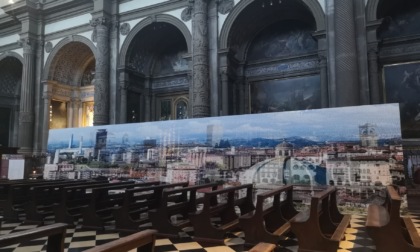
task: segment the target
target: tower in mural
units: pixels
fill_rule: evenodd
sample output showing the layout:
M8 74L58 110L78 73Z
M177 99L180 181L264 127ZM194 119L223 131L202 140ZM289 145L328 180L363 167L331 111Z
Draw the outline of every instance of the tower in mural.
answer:
M207 128L207 144L213 146L213 147L217 144L219 144L223 136L223 127L219 125L208 125Z
M363 147L377 147L378 145L378 141L377 126L373 124L367 123L363 125L360 125L359 128L359 135L362 148Z
M99 160L100 160L100 152L105 149L106 149L107 139L107 130L105 129L98 129L96 133L96 140L95 144L94 157Z

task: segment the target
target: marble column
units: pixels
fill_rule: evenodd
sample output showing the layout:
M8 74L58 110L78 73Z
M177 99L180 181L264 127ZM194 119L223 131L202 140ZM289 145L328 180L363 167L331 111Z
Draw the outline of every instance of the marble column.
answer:
M223 69L221 73L221 85L222 103L222 114L220 115L228 115L229 113L229 102L228 98L229 90L228 84L229 86L229 77L227 71L227 69Z
M207 117L210 116L210 104L209 95L210 91L209 84L209 61L208 28L208 12L207 7L208 5L207 0L194 0L193 9L192 31L193 39L193 97L192 114L193 118Z
M151 109L150 104L151 100L150 95L150 81L150 77L146 77L145 81L144 98L144 109L140 108L139 113L144 113L144 121L149 122L147 121L151 121Z
M368 52L368 57L369 77L369 78L370 100L371 104L376 104L380 103L380 90L378 78L378 57L376 48L370 48Z
M94 125L104 125L109 124L109 71L110 67L109 58L110 57L109 28L110 24L108 19L104 17L99 17L91 20L91 24L94 28L94 32L96 33L97 51L96 58L95 73L95 77L93 81L95 90L94 95Z
M124 78L123 80L120 80L120 96L121 98L120 103L121 101L120 108L120 123L127 123L127 91L128 87L127 83Z
M67 127L69 128L73 128L74 126L74 98L71 98L71 100L67 102Z
M322 108L326 108L329 106L328 101L329 101L328 88L328 77L327 60L325 56L324 55L320 55L319 58L320 75L321 91L321 106Z
M36 41L30 38L26 38L21 40L23 48L23 63L22 82L20 100L19 123L19 153L31 155L33 150L34 122L34 101L35 93L34 95L35 77L35 57Z
M42 120L43 134L42 145L43 147L42 152L45 153L47 152L48 132L49 132L50 124L50 107L52 95L52 88L47 82L43 82L43 93L42 97L43 101L43 122Z
M353 1L345 0L335 0L335 46L336 64L336 106L349 106L358 105L360 102L360 96L358 80L358 75L357 54L355 25L354 12L354 5Z
M80 117L80 111L79 113L81 106L81 100L76 98L75 98L73 102L73 108L74 112L73 113L74 117L73 124L74 127L82 127L82 119Z

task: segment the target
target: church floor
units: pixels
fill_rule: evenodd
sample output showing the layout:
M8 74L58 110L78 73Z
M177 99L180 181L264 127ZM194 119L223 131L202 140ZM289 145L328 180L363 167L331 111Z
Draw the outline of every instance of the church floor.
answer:
M189 236L193 233L186 230L185 234L180 238L157 238L155 252L173 251L192 252L221 252L246 251L250 248L244 246L241 232L233 233L229 235L231 237L224 241L224 245L217 245L203 244L195 241ZM67 229L67 233L65 241L65 247L67 252L78 252L113 240L122 236L118 233L112 230L98 231L81 229L79 224L76 227ZM355 251L366 252L375 251L375 247L367 234L364 226L366 216L360 215L352 215L351 227L346 229L346 240L341 242L339 252ZM46 237L32 241L1 248L0 252L37 252L46 250ZM26 225L18 223L3 223L0 231L0 235L6 234L36 227L35 225ZM276 251L288 252L293 251L297 251L297 241L291 238L282 243ZM419 233L420 233L420 214L412 214L411 216Z

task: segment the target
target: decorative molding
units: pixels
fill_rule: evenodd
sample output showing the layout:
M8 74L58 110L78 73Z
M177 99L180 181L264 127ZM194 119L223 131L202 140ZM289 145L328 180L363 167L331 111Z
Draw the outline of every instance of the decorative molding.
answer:
M72 94L72 90L68 89L66 89L54 87L52 91L52 94L57 96L70 97L71 97Z
M281 63L273 64L262 66L248 67L245 71L245 76L248 77L257 76L261 76L271 74L284 73L288 72L301 71L311 69L315 69L319 67L319 62L318 58L313 60L301 61L297 62Z
M159 89L173 87L182 87L180 86L188 87L189 85L189 81L187 77L177 77L179 78L174 78L162 80L153 80L152 85L152 89Z
M192 7L190 6L186 8L182 11L181 16L182 21L187 22L191 20L192 18Z
M234 4L234 0L219 0L218 11L221 14L225 15L229 13L234 7L235 3Z
M96 27L100 25L107 26L110 24L110 19L105 17L97 17L99 18L95 18L91 20L90 19L90 24L92 27Z
M92 42L96 43L97 41L97 32L95 28L92 33L91 38Z
M121 35L125 36L128 35L129 31L130 33L131 28L129 23L123 23L122 25L121 23L120 30Z
M50 41L46 43L45 46L45 51L46 53L50 53L52 51L53 47L52 43Z
M383 56L397 56L403 54L407 54L407 53L411 54L412 53L416 54L420 52L420 44L415 44L417 45L405 46L386 47L380 50L380 55Z

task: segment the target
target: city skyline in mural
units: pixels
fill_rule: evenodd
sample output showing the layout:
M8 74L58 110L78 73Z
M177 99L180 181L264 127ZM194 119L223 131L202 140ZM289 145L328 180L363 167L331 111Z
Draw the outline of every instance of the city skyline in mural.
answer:
M171 183L189 181L191 185L215 181L226 183L241 184L253 183L258 190L273 186L288 184L317 186L336 185L341 190L340 201L364 204L375 201L377 196L374 192L388 184L405 184L405 179L399 110L399 104L376 105L285 112L191 119L101 126L81 128L50 130L48 145L48 160L44 170L44 176L48 177L60 171L92 175L97 174L110 176L121 175L148 180L158 180Z
M71 137L77 147L82 136L83 146L90 147L94 145L97 129L108 129L107 144L114 144L137 145L140 141L154 139L160 144L188 143L207 144L208 125L217 126L223 139L237 139L250 140L256 138L261 138L275 140L281 140L289 138L298 137L316 142L341 141L357 141L359 137L359 125L368 123L376 125L379 138L384 139L401 138L399 115L399 109L398 104L386 104L374 106L365 106L325 109L244 115L181 120L124 124L78 128L70 128L54 130L50 130L49 134L48 147L50 151L56 146L66 147Z

